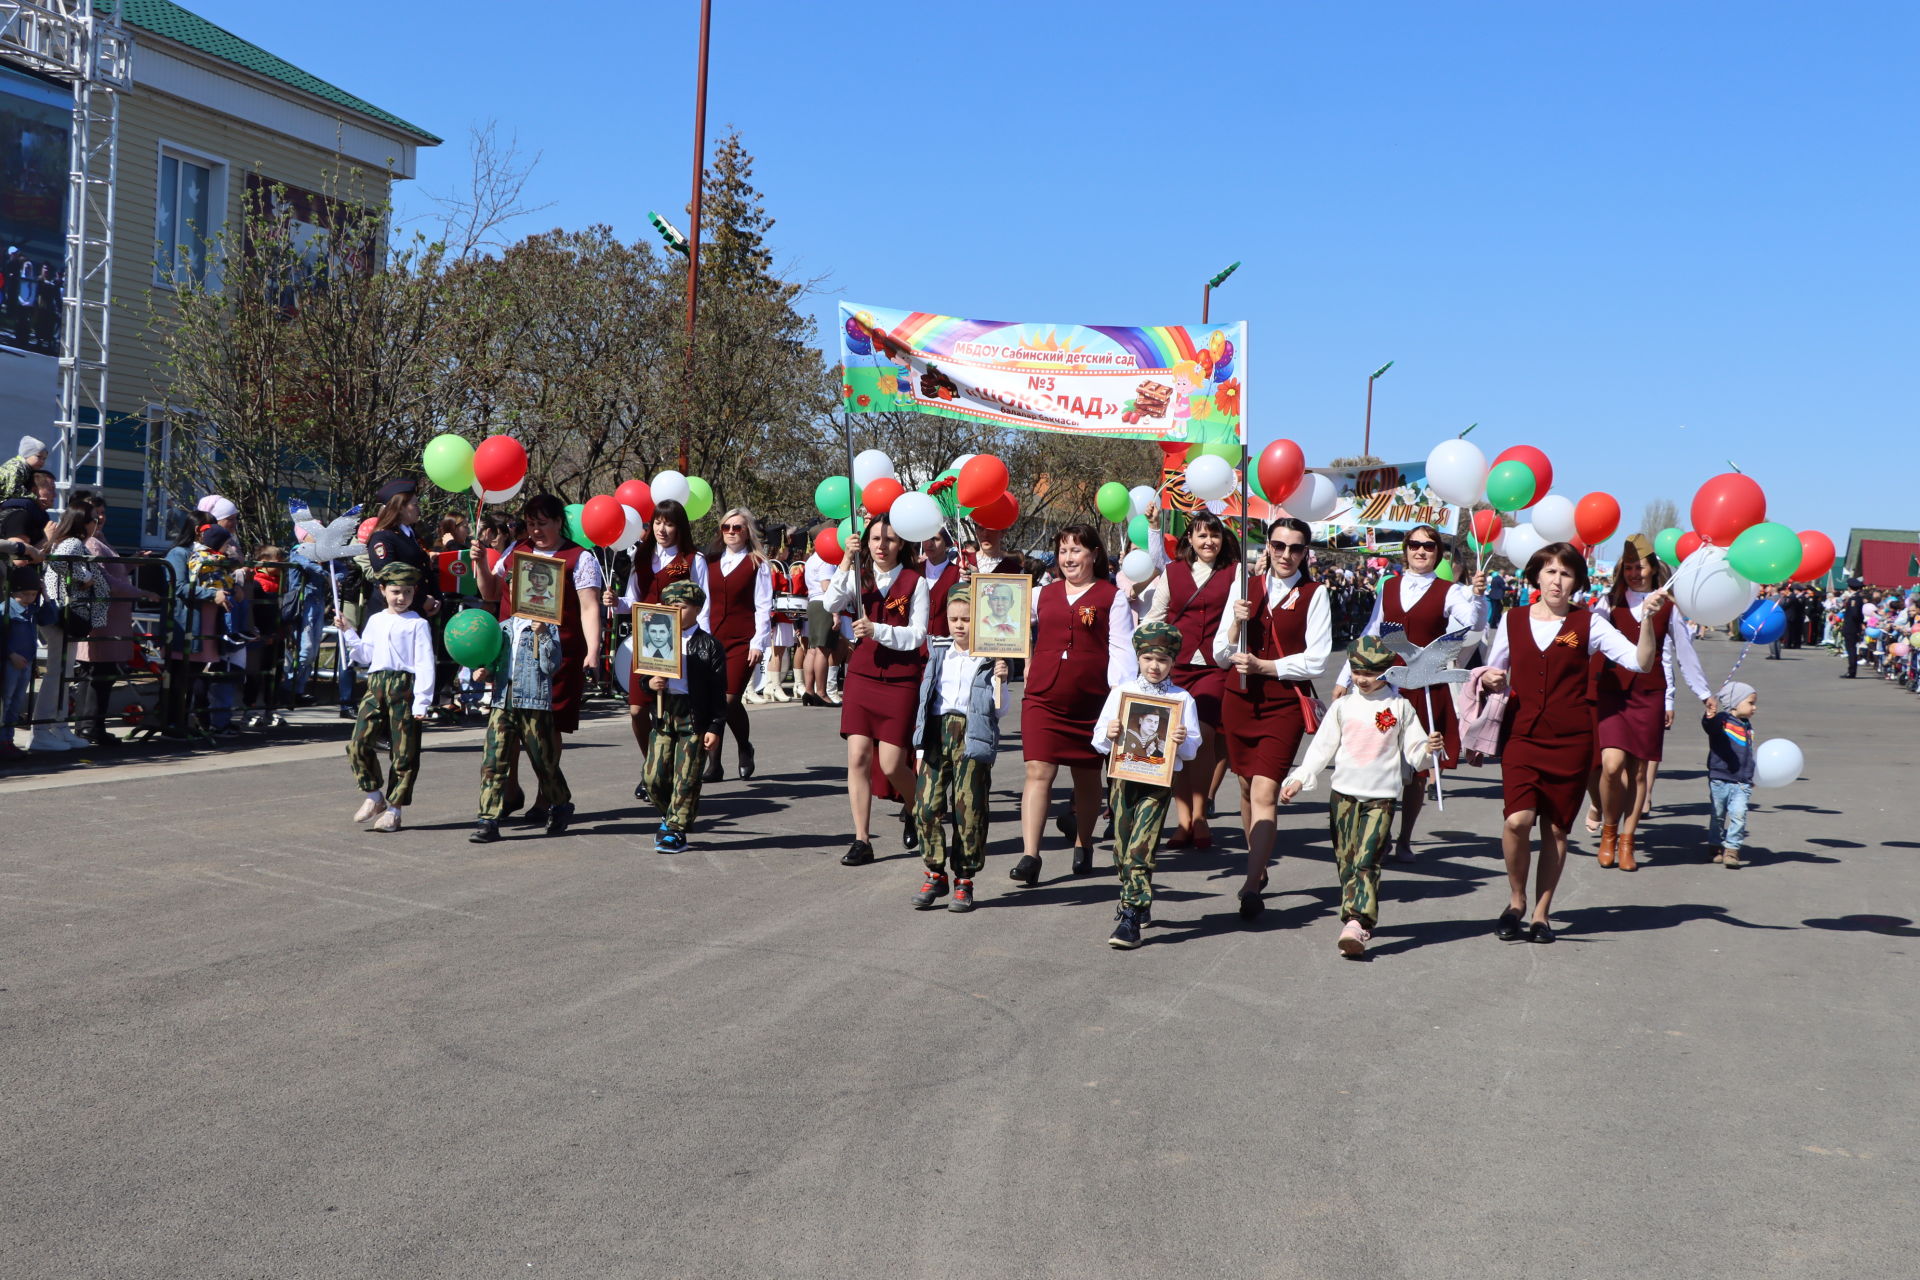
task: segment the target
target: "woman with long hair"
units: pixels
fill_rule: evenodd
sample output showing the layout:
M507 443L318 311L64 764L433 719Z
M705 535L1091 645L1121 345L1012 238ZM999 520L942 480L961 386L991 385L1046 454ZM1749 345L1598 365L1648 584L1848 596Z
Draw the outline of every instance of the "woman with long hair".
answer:
M37 629L48 653L46 669L33 699L31 751L82 749L95 744L73 730L68 721L71 708L70 685L82 636L105 621L106 578L93 563L85 542L96 532L98 519L88 493L69 499L63 515L47 536L48 556L43 573L44 597L59 609L58 620ZM75 631L69 623L83 624Z
M381 490L382 507L375 517L374 529L366 541L368 559L375 581L388 564L397 562L411 566L419 573L419 584L413 608L421 617L431 620L439 613L442 593L439 573L430 550L421 540L418 532L422 515L415 481L399 480L390 483Z
M1216 633L1213 649L1215 662L1228 670L1223 701L1223 733L1232 770L1240 779L1242 819L1248 845L1246 880L1239 891L1240 914L1249 920L1260 913L1276 831L1279 786L1318 712L1313 680L1323 673L1331 652L1331 612L1329 596L1308 572L1311 527L1292 516L1271 521L1257 574L1250 575L1244 597L1236 579L1226 601L1226 623Z
M1643 628L1654 631L1661 666L1643 671L1627 668L1601 655L1593 658L1596 693L1596 777L1593 789L1597 795L1602 822L1597 859L1599 865L1631 872L1637 868L1635 843L1638 827L1650 796L1654 769L1662 756L1664 733L1674 722L1673 668L1677 665L1686 684L1712 715L1719 711L1685 627L1674 625L1674 609L1670 598L1649 610L1648 595L1667 581L1667 574L1648 537L1636 533L1625 540L1609 595L1592 605L1595 614L1603 614L1629 642L1637 643Z
M1152 588L1152 600L1142 624L1164 622L1179 628L1185 652L1176 661L1171 678L1194 698L1203 737L1196 756L1175 773L1173 798L1177 827L1168 844L1170 848L1211 848L1212 838L1206 820L1208 798L1227 764L1218 741L1228 674L1213 659L1214 639L1225 617L1227 602L1241 557L1238 539L1218 516L1203 509L1188 516L1188 527L1176 561L1168 566Z
M1135 621L1129 601L1111 579L1107 552L1096 529L1084 523L1062 527L1055 539L1055 566L1059 576L1032 593L1033 637L1022 704L1021 734L1025 773L1021 809L1023 855L1009 873L1011 879L1030 886L1037 883L1042 864L1040 848L1055 779L1061 767L1070 769L1073 787L1073 875L1086 875L1093 870L1092 840L1102 800L1103 757L1092 747L1092 736L1109 691L1138 672L1131 641Z
M1573 597L1589 584L1585 560L1570 543L1552 543L1534 553L1525 569L1525 579L1539 595L1530 606L1510 610L1495 634L1480 684L1488 691L1511 690L1503 720L1500 743L1504 812L1502 841L1511 901L1496 923L1497 938L1550 944L1555 938L1549 920L1552 899L1565 864L1568 832L1579 813L1594 745L1592 656L1598 654L1634 672L1651 670L1661 647L1657 627L1641 627L1637 643L1621 635L1607 615L1576 607ZM1526 923L1534 827L1541 832L1531 923ZM1656 615L1667 599L1667 587L1650 591L1641 603Z
M923 577L907 564L918 550L901 538L885 516L871 518L861 538L865 554L844 560L823 594L827 613L854 612L854 645L848 660L840 731L847 744L847 790L856 833L842 864L855 867L874 861L870 824L874 765L908 806L903 813L903 839L909 851L919 845L910 814L914 791L913 746L920 680L927 661L923 648L927 636L928 591Z
M725 512L719 521L721 544L706 555L709 586L707 607L712 633L726 655L727 689L726 730L731 732L736 743L740 779L752 778L756 767L748 713L742 699L755 668L771 645L771 618L774 589L769 562L755 515L747 508L737 506ZM703 782L718 782L724 777L721 758L725 737L724 731L709 752Z
M1423 647L1456 630L1478 631L1487 627L1486 572L1477 570L1468 582L1445 583L1436 574L1445 548L1438 528L1423 523L1407 531L1403 544L1404 571L1381 582L1372 602L1370 616L1359 634L1379 637L1384 626L1402 630L1410 643ZM1450 685L1426 692L1410 691L1408 697L1425 732L1442 732L1446 748L1429 767L1444 770L1456 767L1460 757L1459 727ZM1401 861L1412 859L1412 833L1424 801L1428 775L1424 770L1409 777L1399 802L1400 828L1393 855ZM1344 667L1335 687L1335 696L1345 695L1351 686L1351 670Z
M701 607L700 626L709 629L710 594L707 559L694 548L690 520L683 504L673 499L658 500L646 534L634 550L625 594L617 597L610 585L603 594L603 605L620 614L630 614L634 606L658 604L664 589L674 581L692 580L709 595L709 604ZM646 680L629 681L628 699L631 728L644 760L651 734L654 697ZM634 788L635 799L647 799L644 763L641 778Z

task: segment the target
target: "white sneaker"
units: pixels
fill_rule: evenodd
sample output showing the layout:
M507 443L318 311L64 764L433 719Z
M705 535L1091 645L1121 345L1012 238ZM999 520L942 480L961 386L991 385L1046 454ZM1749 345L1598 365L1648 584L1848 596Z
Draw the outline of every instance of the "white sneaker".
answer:
M354 816L354 823L363 823L386 812L388 807L383 798L369 798L364 800Z
M402 827L401 814L398 809L387 807L380 815L374 824L372 829L377 832L388 833L399 831Z
M50 727L42 726L33 730L27 749L31 752L51 752L71 750L73 745L52 731Z
M87 749L93 745L87 738L74 731L70 726L63 724L55 727L71 749Z
M1357 919L1346 922L1341 929L1337 945L1340 953L1351 958L1365 955L1367 942L1370 941L1370 933L1362 927Z

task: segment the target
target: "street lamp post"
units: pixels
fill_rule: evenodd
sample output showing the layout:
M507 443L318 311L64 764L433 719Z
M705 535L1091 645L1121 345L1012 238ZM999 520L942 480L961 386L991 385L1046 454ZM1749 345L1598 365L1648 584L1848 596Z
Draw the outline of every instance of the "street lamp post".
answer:
M1210 323L1210 294L1212 289L1222 284L1242 263L1237 260L1228 267L1210 279L1203 288L1203 311L1202 324Z
M704 137L706 108L711 0L702 0L700 22L695 122L695 150L693 159L690 232L688 236L688 272L683 412L678 447L678 469L684 474L689 470L689 438L694 410L693 384L696 322L699 276L702 198L704 181Z
M1393 366L1395 362L1391 360L1370 374L1367 385L1367 401L1363 452L1364 456L1371 457L1370 441L1371 437L1371 412L1373 397L1373 384Z

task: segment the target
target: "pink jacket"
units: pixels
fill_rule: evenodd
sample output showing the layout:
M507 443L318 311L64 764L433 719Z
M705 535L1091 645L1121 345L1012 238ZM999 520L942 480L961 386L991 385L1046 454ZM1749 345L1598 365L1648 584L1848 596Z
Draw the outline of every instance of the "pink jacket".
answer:
M1496 693L1487 693L1481 682L1482 675L1492 668L1474 668L1465 690L1461 717L1460 748L1467 763L1479 765L1485 757L1498 755L1502 723L1509 695L1506 689Z

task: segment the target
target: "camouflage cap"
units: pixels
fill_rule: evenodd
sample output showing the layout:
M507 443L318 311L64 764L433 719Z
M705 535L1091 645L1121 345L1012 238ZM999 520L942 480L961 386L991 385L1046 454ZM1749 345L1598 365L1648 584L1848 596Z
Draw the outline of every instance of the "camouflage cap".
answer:
M378 581L384 585L418 586L421 581L420 571L412 565L397 561L389 563L380 569L376 575Z
M1361 636L1349 646L1348 653L1349 664L1355 672L1377 673L1392 667L1396 661L1396 657L1377 636Z
M1183 642L1182 632L1175 626L1162 622L1144 624L1136 629L1133 635L1133 646L1136 654L1159 652L1171 657L1177 655Z
M667 604L676 605L689 604L697 606L704 604L707 598L705 591L694 581L682 579L669 584L661 593L661 601Z
M951 589L946 598L949 605L957 602L971 604L972 596L970 584L963 583Z

